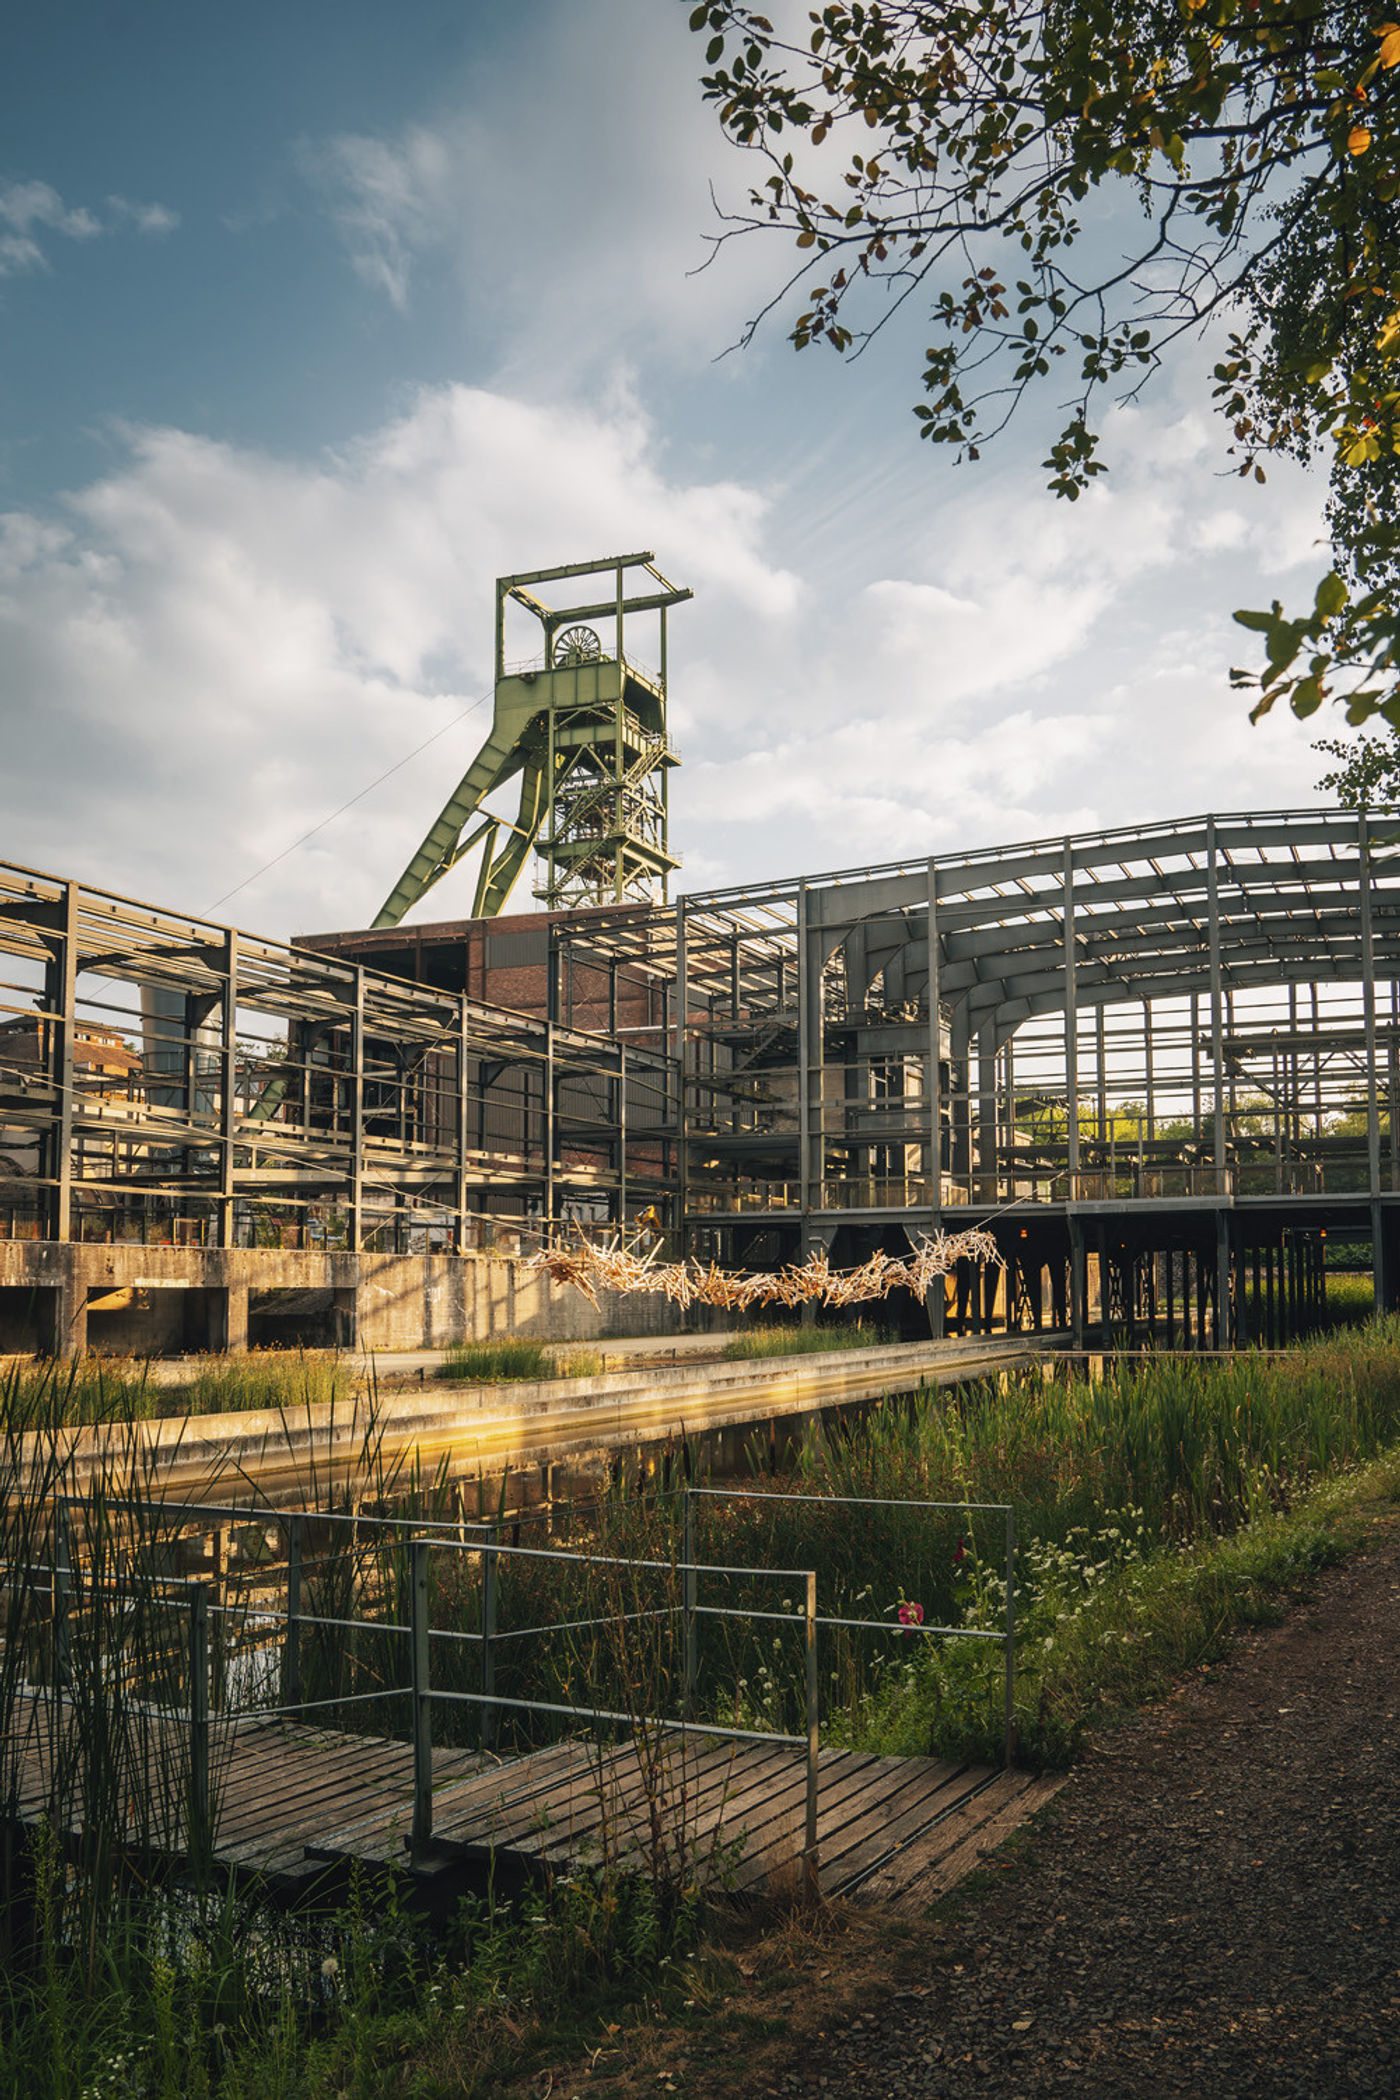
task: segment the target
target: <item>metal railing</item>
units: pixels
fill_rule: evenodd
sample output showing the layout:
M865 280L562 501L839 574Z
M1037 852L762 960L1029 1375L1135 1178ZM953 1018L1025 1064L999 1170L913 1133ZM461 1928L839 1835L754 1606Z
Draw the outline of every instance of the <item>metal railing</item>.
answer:
M792 1503L855 1509L904 1509L967 1515L1001 1515L1005 1520L1004 1623L1002 1630L905 1622L893 1627L888 1620L817 1616L816 1626L919 1636L1001 1642L1004 1651L1003 1752L1006 1767L1011 1767L1016 1747L1015 1692L1015 1518L1014 1505L926 1500L921 1498L886 1498L819 1495L747 1488L712 1488L687 1485L682 1492L683 1564L701 1566L695 1559L695 1511L699 1500ZM687 1686L693 1684L693 1656L698 1659L698 1642L687 1627ZM688 1589L686 1610L692 1619L707 1613Z
M681 1533L675 1557L659 1559L520 1544L518 1520L468 1520L112 1498L103 1509L140 1517L149 1549L152 1525L223 1527L278 1528L285 1542L285 1571L259 1562L250 1578L281 1590L278 1602L229 1606L226 1581L153 1574L137 1578L146 1589L183 1598L187 1621L189 1767L189 1830L204 1843L214 1830L209 1743L215 1721L293 1719L365 1703L407 1701L412 1767L412 1851L420 1857L434 1837L433 1708L459 1706L477 1709L481 1750L493 1750L503 1709L587 1724L793 1747L805 1751L804 1873L816 1876L821 1718L817 1643L822 1629L1001 1643L1004 1653L1003 1757L1009 1767L1015 1752L1015 1519L1012 1505L780 1493L771 1490L685 1486L681 1492ZM841 1509L880 1509L999 1516L1005 1523L1005 1602L1002 1628L909 1624L819 1612L817 1571L702 1560L697 1553L697 1516L705 1501L803 1503ZM668 1618L681 1622L681 1712L645 1712L637 1705L514 1696L497 1688L495 1663L505 1643ZM803 1655L802 1734L718 1722L699 1715L699 1622L703 1619L786 1624L800 1629ZM502 1629L497 1623L501 1564L512 1560L625 1572L680 1583L679 1599L640 1610ZM351 1528L352 1547L377 1535L407 1559L392 1589L379 1566L382 1594L407 1602L407 1615L383 1618L309 1610L307 1540L310 1529ZM315 1627L345 1641L363 1631L407 1644L407 1678L308 1701L304 1669L304 1637ZM473 1555L480 1565L478 1624L473 1628L432 1624L433 1558L451 1554ZM55 1503L51 1569L56 1677L61 1683L81 1498L63 1497ZM703 1601L700 1587L709 1577L802 1584L800 1610L758 1610ZM230 1699L229 1646L250 1626L257 1653L281 1642L274 1668L261 1671L260 1682L277 1686L275 1701ZM478 1657L477 1690L434 1681L434 1644L475 1649ZM224 1639L210 1645L214 1626ZM511 1527L516 1543L500 1538Z

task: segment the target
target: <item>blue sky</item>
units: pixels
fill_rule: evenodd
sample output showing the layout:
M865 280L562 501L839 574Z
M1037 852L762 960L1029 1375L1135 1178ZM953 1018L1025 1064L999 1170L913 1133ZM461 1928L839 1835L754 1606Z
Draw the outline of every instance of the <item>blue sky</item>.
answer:
M699 47L673 0L524 0L192 8L149 1L29 10L9 36L0 178L0 854L192 910L212 907L268 933L366 922L480 741L495 574L646 545L697 596L672 629L673 724L686 761L672 788L673 835L688 888L1198 810L1312 803L1319 764L1298 724L1249 728L1226 668L1244 652L1229 607L1300 594L1320 567L1318 491L1292 469L1259 491L1223 477L1199 346L1106 424L1112 473L1073 511L1041 490L1042 430L1016 431L976 469L959 471L917 442L912 415L924 325L915 313L849 371L817 351L795 358L775 322L749 351L722 356L782 268L778 249L742 243L699 274L716 194L737 201L747 168L720 140L695 88ZM431 747L293 854L288 844L432 737ZM471 893L465 869L420 906L417 917L459 913Z

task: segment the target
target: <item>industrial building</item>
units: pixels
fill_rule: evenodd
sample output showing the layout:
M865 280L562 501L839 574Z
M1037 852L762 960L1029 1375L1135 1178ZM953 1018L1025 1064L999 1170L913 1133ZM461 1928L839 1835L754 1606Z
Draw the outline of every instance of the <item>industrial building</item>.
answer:
M556 1303L514 1257L562 1230L623 1231L654 1209L675 1252L765 1270L821 1246L840 1267L954 1222L993 1230L1007 1270L957 1276L944 1299L903 1313L965 1330L1071 1328L1204 1342L1285 1336L1319 1309L1327 1234L1367 1249L1382 1305L1400 1300L1400 1155L1392 1105L1400 1088L1400 887L1392 816L1321 810L1210 816L666 898L675 862L667 838L666 613L686 597L642 554L502 580L497 589L497 705L489 738L370 928L271 941L36 872L0 865L0 1347L239 1345L295 1335L385 1347L430 1344L501 1325L585 1333L591 1309ZM472 917L407 926L403 917L471 849L481 853ZM543 632L534 658L507 657L507 620L522 608ZM635 662L628 636L641 617L660 621L659 670ZM530 855L538 863L537 912L504 910ZM519 779L515 817L489 813L486 797ZM562 581L585 589L582 602L548 605L539 592Z

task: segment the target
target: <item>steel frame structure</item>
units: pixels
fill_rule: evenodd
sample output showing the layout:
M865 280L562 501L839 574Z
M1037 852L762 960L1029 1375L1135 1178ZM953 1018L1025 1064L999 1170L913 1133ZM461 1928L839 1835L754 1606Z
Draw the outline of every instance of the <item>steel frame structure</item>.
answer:
M668 878L679 863L669 850L667 778L679 758L667 734L667 616L693 593L668 583L648 551L502 577L496 583L494 715L487 738L376 917L375 927L394 927L426 891L477 846L481 849L473 916L500 916L532 847L544 862L544 878L536 893L549 909L667 895ZM506 614L512 604L533 616L541 631L542 651L522 662L506 661ZM658 616L660 669L645 668L625 652L630 623L643 614ZM610 595L599 599L597 583L563 607L550 607L538 594L538 586L604 577L611 579ZM486 798L518 775L520 784L515 821L485 810ZM612 654L588 621L612 625ZM628 592L628 573L640 569L645 580L640 591Z
M342 935L333 954L265 940L30 870L0 865L0 1235L435 1252L471 1248L502 1219L548 1232L572 1218L616 1225L658 1205L678 1247L743 1267L826 1248L840 1262L947 1223L989 1225L1009 1263L999 1300L968 1275L930 1315L969 1327L1043 1324L1273 1338L1317 1310L1327 1231L1369 1243L1379 1303L1400 1299L1400 815L1316 810L1208 816L685 896L674 905L550 916L547 1018L533 1018L364 967ZM614 988L620 974L662 1024L588 1031L571 1025L571 985Z
M672 1049L686 1071L678 1199L688 1245L732 1262L762 1261L822 1245L856 1256L884 1239L957 1221L992 1223L1012 1266L1007 1316L1040 1320L1043 1292L1076 1329L1086 1325L1091 1267L1104 1323L1128 1301L1196 1290L1217 1334L1245 1331L1252 1263L1259 1322L1275 1325L1260 1249L1285 1283L1294 1321L1320 1282L1319 1236L1338 1226L1371 1242L1380 1298L1396 1296L1400 1150L1391 1105L1400 1087L1400 862L1395 813L1312 810L1199 817L684 896L671 913L626 915L557 934L600 968L609 958L664 971L671 981ZM1195 1265L1191 1276L1161 1266L1175 1250Z
M463 1251L490 1239L498 1223L549 1225L567 1217L616 1222L669 1188L676 1119L674 1076L665 1054L528 1018L205 920L166 912L78 882L0 863L0 1237L155 1241L194 1246L324 1246L356 1251Z

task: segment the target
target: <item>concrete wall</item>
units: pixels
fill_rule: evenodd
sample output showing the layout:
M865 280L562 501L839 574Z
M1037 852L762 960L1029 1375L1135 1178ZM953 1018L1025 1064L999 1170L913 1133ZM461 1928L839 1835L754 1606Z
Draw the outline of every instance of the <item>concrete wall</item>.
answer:
M12 1315L10 1346L21 1350L30 1331L52 1352L70 1356L90 1346L133 1352L247 1347L250 1302L270 1293L329 1293L341 1342L366 1350L412 1350L513 1334L554 1342L587 1341L603 1335L665 1335L686 1323L663 1299L602 1295L596 1309L575 1289L558 1287L522 1261L499 1255L405 1255L250 1249L183 1249L25 1240L0 1242L0 1295Z

